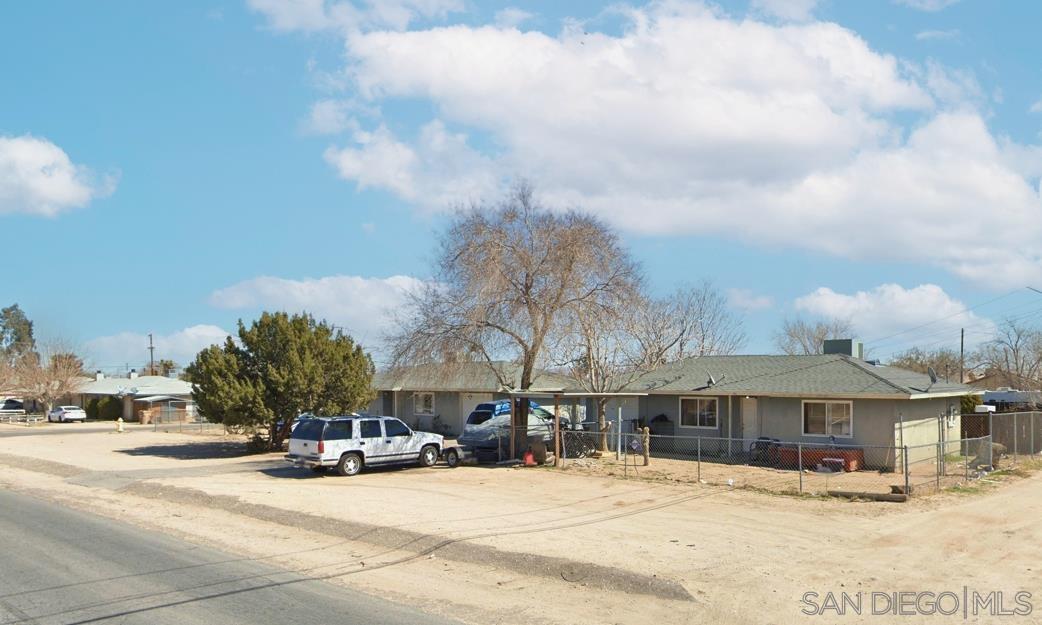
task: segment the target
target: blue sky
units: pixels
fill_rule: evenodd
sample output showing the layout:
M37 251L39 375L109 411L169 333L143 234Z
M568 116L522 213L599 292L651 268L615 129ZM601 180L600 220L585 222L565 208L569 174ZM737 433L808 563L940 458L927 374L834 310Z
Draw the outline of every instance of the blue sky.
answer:
M3 303L18 302L37 323L39 335L75 342L99 368L147 361L144 334L155 333L160 354L184 362L197 349L265 308L310 309L372 342L386 326L386 310L427 275L434 239L451 204L495 196L517 175L530 179L550 206L582 206L617 227L661 294L681 283L711 278L745 318L749 352L770 352L772 335L784 317L847 318L880 355L918 344L957 347L958 327L968 327L970 341L986 340L1005 315L1031 316L1042 304L1024 285L1041 285L1039 188L1042 81L1039 4L941 0L690 2L621 5L589 2L480 3L469 0L395 0L384 2L239 0L159 5L127 1L14 3L0 10L0 222L14 247L3 272ZM924 329L878 340L928 322Z

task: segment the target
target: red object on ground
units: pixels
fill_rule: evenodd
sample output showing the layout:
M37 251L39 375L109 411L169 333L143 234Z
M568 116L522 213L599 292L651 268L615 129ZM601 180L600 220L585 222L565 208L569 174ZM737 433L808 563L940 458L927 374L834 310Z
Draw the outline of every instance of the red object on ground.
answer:
M811 447L802 449L802 464L804 469L813 469L826 458L842 459L845 471L858 471L865 467L864 450L859 448L831 449ZM779 462L783 467L792 469L797 468L799 461L796 447L785 446L778 449Z
M533 451L530 449L527 450L523 456L523 464L526 466L537 466L534 455Z

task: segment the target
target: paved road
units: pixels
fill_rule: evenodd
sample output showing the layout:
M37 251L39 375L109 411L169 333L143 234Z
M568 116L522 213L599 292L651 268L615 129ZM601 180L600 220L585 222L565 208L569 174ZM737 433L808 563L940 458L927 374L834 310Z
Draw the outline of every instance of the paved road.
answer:
M223 625L304 623L419 624L443 625L448 621L366 595L259 563L148 532L130 525L80 512L19 494L0 492L0 624L51 624L121 623L158 625L219 623Z

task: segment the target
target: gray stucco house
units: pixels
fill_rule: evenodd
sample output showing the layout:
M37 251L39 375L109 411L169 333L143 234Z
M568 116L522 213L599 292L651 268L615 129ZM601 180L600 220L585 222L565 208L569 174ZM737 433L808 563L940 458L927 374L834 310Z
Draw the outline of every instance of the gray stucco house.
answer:
M503 379L511 382L512 386L505 386L487 363L470 363L434 364L394 369L377 373L372 383L377 395L367 410L371 413L397 417L419 429L438 430L453 436L461 434L466 417L479 403L508 398L520 380L520 367L514 363L500 362L494 364ZM531 388L557 391L568 390L575 383L565 376L547 372L538 372Z
M694 357L659 367L636 380L624 390L637 396L610 400L607 411L610 421L622 414L624 432L645 424L656 434L696 438L728 439L728 444L747 449L751 441L763 436L793 443L864 446L866 465L877 468L895 468L899 447L931 444L960 438L960 396L982 392L963 384L934 381L927 375L873 363L845 352L820 355L747 355ZM510 397L513 389L504 387L484 363L469 363L465 365L415 367L376 376L378 396L370 411L397 416L422 428L431 426L436 415L449 433L458 434L468 413L480 402ZM574 402L581 393L569 377L543 371L528 394L544 405L552 405L554 395L560 393L563 406ZM933 449L910 453L910 461L933 455ZM516 364L502 365L516 380ZM586 401L586 414L594 415L592 401ZM846 340L847 349L859 345Z
M980 392L965 385L932 380L926 375L873 363L845 354L788 356L712 356L692 358L661 367L644 376L627 390L648 394L637 398L639 416L658 434L680 436L742 439L747 447L749 440L766 437L792 442L866 446L865 460L869 466L893 468L895 454L884 449L929 444L960 438L960 396Z

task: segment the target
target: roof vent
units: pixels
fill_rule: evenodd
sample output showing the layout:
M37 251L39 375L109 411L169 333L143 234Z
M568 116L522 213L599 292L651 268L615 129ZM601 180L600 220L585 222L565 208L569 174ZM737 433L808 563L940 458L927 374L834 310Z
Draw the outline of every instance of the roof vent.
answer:
M129 379L136 379L138 376L136 369L131 369L129 373Z
M101 370L97 370L96 373L96 377L95 375L96 380L101 380L105 379L105 375Z
M852 339L826 339L823 343L823 354L833 354L849 356L860 359L864 359L864 350L862 342Z

